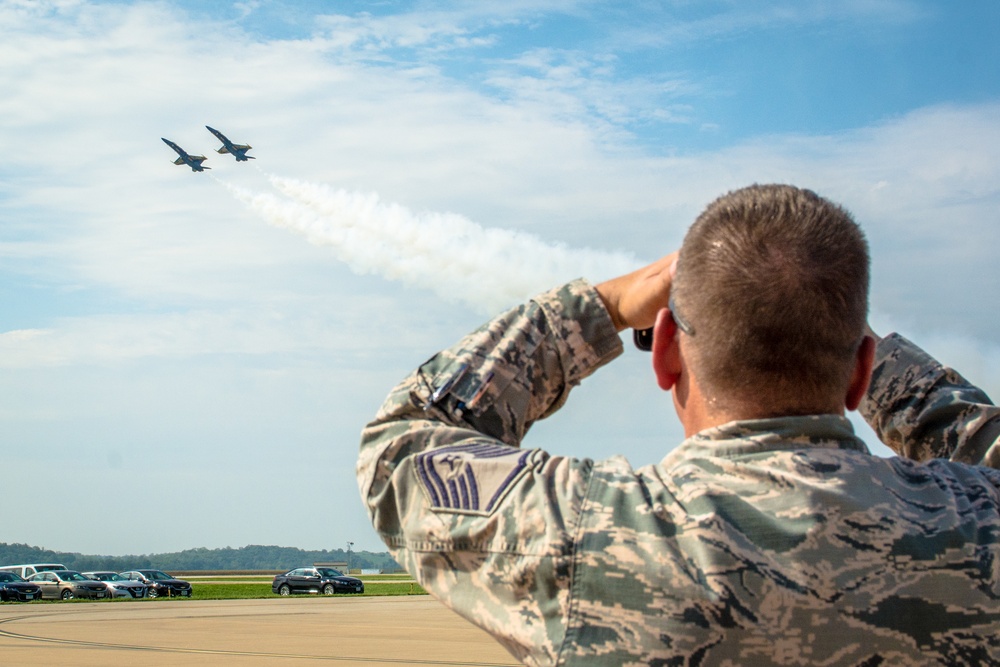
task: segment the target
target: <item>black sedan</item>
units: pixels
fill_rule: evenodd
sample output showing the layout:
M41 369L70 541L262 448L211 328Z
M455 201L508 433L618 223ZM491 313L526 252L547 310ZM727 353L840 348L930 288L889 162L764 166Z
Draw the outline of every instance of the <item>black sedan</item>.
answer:
M4 571L0 571L0 601L30 601L42 598L42 591L38 586L27 581L16 573Z
M284 596L294 593L321 593L327 595L338 593L364 593L364 585L362 580L347 576L335 569L328 567L304 567L294 569L286 573L275 576L272 585L272 592Z
M141 570L130 571L119 573L122 577L129 580L142 582L148 586L147 596L153 598L162 596L171 597L192 597L192 588L189 582L171 577L170 575L156 569L143 569Z

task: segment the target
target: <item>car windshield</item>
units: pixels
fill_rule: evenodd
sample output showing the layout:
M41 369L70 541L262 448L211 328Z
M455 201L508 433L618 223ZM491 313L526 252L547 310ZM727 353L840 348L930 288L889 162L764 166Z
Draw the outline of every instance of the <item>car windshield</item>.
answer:
M163 581L172 579L173 578L161 571L152 570L144 572L145 576L149 579L157 581Z
M26 580L15 573L3 571L0 571L0 581L5 582L22 582Z
M54 574L60 579L64 581L91 581L79 572L66 570L64 571L54 571Z
M343 576L343 573L337 570L332 568L325 567L323 568L317 568L319 572L322 576L329 577L336 577Z
M93 573L91 576L95 579L101 581L126 581L125 579L116 573L98 572L100 573Z

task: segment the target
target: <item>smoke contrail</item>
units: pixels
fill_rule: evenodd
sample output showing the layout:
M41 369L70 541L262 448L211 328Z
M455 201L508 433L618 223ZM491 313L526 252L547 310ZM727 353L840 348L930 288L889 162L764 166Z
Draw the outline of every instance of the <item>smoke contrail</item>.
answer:
M226 183L227 188L271 224L298 232L312 243L331 247L336 257L358 273L374 273L388 279L431 290L448 300L459 300L488 313L520 301L540 291L582 275L596 281L632 270L642 264L635 256L548 244L525 232L485 228L459 215L447 213L414 213L397 204L381 202L377 194L352 192L270 175L270 182L284 197L266 193L255 193Z

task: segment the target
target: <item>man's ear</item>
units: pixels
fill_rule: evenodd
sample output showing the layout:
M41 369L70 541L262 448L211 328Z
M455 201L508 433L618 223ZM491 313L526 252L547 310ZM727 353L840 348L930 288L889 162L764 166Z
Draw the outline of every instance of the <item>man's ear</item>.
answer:
M857 409L865 395L871 378L873 368L876 344L874 338L866 335L862 340L856 353L855 365L845 399L845 406L847 410L852 411Z
M676 337L677 327L668 308L662 308L658 312L654 327L652 347L652 363L659 387L665 391L670 391L678 380L680 376L681 368L678 343Z

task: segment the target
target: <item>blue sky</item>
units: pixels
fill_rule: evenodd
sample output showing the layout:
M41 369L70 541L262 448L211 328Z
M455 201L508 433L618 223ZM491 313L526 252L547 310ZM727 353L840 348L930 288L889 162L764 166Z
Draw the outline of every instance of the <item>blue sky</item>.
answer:
M72 0L0 1L0 368L0 423L6 465L1 540L90 553L124 554L254 544L383 550L360 508L353 472L358 433L397 379L500 308L580 274L598 280L675 249L697 211L719 193L753 182L783 181L813 188L850 208L868 232L873 257L872 321L878 331L900 330L996 395L1000 355L995 299L1000 283L995 263L1000 209L1000 5L983 1L606 2L527 0L508 2L87 2ZM623 452L635 466L657 461L682 438L667 396L656 390L644 355L630 353L581 387L565 411L534 429L527 443L559 453L601 458ZM205 124L253 146L254 162L239 164L222 154ZM174 166L162 136L207 159L205 174ZM67 511L120 529L64 520Z

